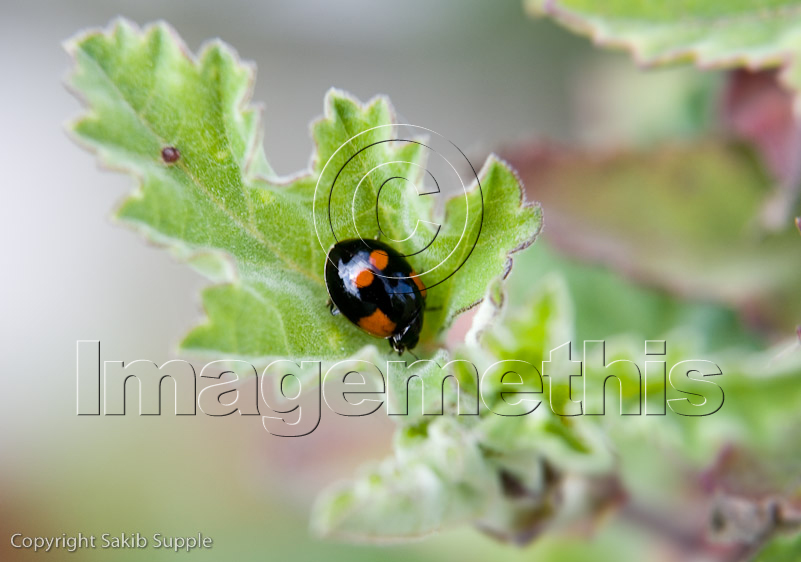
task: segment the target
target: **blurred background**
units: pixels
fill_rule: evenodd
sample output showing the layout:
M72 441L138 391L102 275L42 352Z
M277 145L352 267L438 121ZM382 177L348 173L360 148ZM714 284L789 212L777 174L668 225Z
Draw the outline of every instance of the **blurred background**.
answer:
M235 417L158 417L79 417L75 415L76 340L100 339L102 360L150 359L160 364L174 357L180 337L201 318L199 291L207 281L107 218L133 184L132 178L98 169L93 157L68 140L63 124L81 109L62 84L70 62L60 43L84 27L104 26L119 14L141 24L161 18L171 23L194 51L208 38L220 37L259 66L254 100L263 103L266 157L280 175L305 169L312 151L307 125L322 112L323 95L333 85L364 99L387 93L404 121L435 129L479 160L495 149L520 169L531 197L544 201L546 236L517 260L511 282L512 300L525 303L531 277L554 271L566 275L575 300L579 338L633 332L655 340L679 324L692 324L714 349L733 345L756 350L793 339L800 261L784 237L768 244L775 254L751 248L759 259L736 270L736 260L723 263L715 251L725 241L727 214L699 204L726 191L730 181L747 176L759 189L744 207L751 210L779 184L763 152L742 148L746 169L724 148L714 162L731 175L705 193L702 179L691 179L697 190L666 198L636 199L626 207L582 215L557 179L540 184L539 177L561 178L560 165L576 174L563 184L584 185L589 198L598 175L586 164L594 158L610 158L607 178L621 188L622 199L647 183L649 164L630 170L626 153L668 143L671 148L658 161L670 174L665 182L682 184L682 164L697 154L696 139L713 135L740 139L769 126L723 113L733 77L686 68L639 71L627 55L602 51L550 22L526 17L519 0L484 2L477 0L374 2L363 0L293 2L106 0L0 3L0 124L3 200L0 210L4 262L2 320L2 409L0 413L0 560L25 560L38 555L9 547L11 533L39 536L133 532L212 536L214 549L192 555L197 560L409 560L550 560L643 560L674 560L661 535L614 519L588 535L548 535L525 548L501 544L466 526L411 544L388 548L318 540L308 530L309 509L317 493L366 461L390 454L393 424L381 415L344 420L324 410L319 430L304 439L281 440L265 433L258 420ZM689 237L677 246L658 218L619 232L616 227L657 207L670 208ZM173 559L172 552L93 551L76 554L80 560ZM592 299L606 292L635 298L614 315ZM787 97L767 79L776 121L786 123ZM768 137L779 166L791 132ZM743 226L761 220L734 212ZM703 223L713 229L722 236L707 240ZM620 244L634 231L639 245ZM697 237L700 254L686 254Z

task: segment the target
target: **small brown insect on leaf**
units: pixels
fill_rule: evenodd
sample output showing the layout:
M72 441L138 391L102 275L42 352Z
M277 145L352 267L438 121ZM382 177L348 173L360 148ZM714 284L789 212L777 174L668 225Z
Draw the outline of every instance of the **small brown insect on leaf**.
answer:
M178 149L172 146L167 146L162 149L161 154L162 159L167 163L170 164L174 163L180 159L180 153Z

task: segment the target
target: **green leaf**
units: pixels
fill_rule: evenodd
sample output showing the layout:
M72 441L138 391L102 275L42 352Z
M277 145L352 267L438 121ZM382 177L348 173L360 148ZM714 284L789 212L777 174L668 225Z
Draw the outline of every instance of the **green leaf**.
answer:
M202 297L209 319L189 333L182 345L187 350L259 361L275 355L300 359L337 359L377 342L341 317L328 315L323 270L326 252L333 239L327 231L329 191L315 188L332 184L338 170L353 156L339 176L331 201L331 223L340 240L361 233L370 238L377 232L376 199L382 180L399 175L421 184L427 154L418 142L383 142L394 138L393 111L385 97L363 104L334 89L325 96L325 116L313 125L312 133L316 146L310 169L289 178L277 178L263 155L259 111L249 104L255 69L241 62L232 49L219 41L210 42L195 59L170 27L160 22L141 31L122 19L105 31L92 30L69 41L66 47L76 60L70 86L85 100L90 111L70 127L76 140L99 155L101 163L138 177L138 187L117 211L117 217L221 285L206 288ZM509 270L510 253L531 243L540 229L540 207L522 202L519 181L507 165L491 156L479 174L481 182L446 203L442 230L428 250L409 259L430 291L422 345L434 349L443 330L454 317L480 300L489 281ZM398 245L404 252L433 237L433 225L416 221L434 220L431 197L405 197L397 189L382 195L378 205L382 228L392 239L400 239L422 224L415 236ZM174 146L180 151L179 161L168 165L161 157L163 147ZM468 256L466 263L452 278L445 275Z
M793 562L798 560L801 555L801 533L796 533L792 535L779 535L772 539L759 553L754 559L755 562Z
M631 360L642 369L650 358L642 353L645 339L664 338L667 343L666 368L688 359L708 359L719 365L724 375L717 380L725 393L724 406L713 415L702 418L690 418L667 411L667 416L622 416L612 413L602 416L581 416L569 418L553 415L548 400L547 382L540 407L533 413L518 419L486 414L475 428L483 447L508 455L535 450L555 465L583 471L604 471L611 467L610 452L604 444L608 441L597 432L601 428L614 447L640 451L643 438L650 438L663 446L681 451L679 457L702 467L727 443L740 445L776 461L797 458L798 450L790 434L800 415L796 406L801 398L801 350L798 345L784 343L757 353L743 346L715 352L706 351L703 342L718 340L715 334L700 334L701 327L728 333L733 327L715 323L696 325L689 322L683 326L675 326L668 332L620 335L598 333L591 336L606 341L607 361L612 365L617 359ZM549 351L569 341L573 341L575 361L587 361L582 356L582 340L575 340L574 317L585 313L582 307L572 307L573 299L561 277L552 272L527 293L526 303L510 308L484 336L483 341L497 359L514 357L538 366L549 359ZM623 410L629 412L640 411L636 404L645 402L644 396L623 392ZM653 377L642 386L646 396L661 396L662 381ZM576 375L562 360L549 365L549 374ZM584 399L582 385L578 381L573 399ZM618 410L618 400L613 398L607 405L607 410ZM667 398L682 398L671 386L667 391ZM609 373L626 378L625 372L611 366ZM586 267L581 272L592 280L599 279ZM516 272L531 279L532 273L522 269ZM798 467L788 466L787 474L794 474ZM615 308L609 308L605 315L613 314ZM539 246L537 255L543 256Z
M511 358L523 360L536 365L548 360L548 352L570 341L573 337L575 315L569 293L562 277L554 273L539 280L534 291L532 291L524 308L518 310L518 314L510 316L498 324L484 336L484 344L499 358Z
M483 336L483 345L499 360L512 358L528 362L537 367L543 377L543 394L537 396L541 403L534 412L522 417L505 417L486 412L476 430L484 447L510 459L535 453L555 465L581 471L598 472L608 471L612 464L611 457L602 437L586 420L559 416L553 413L550 402L557 395L551 394L550 384L544 377L556 373L565 376L575 374L564 371L565 364L557 361L549 367L554 370L543 374L543 361L551 361L550 351L572 341L579 360L581 355L580 342L574 341L574 325L575 311L565 282L561 276L553 272L538 282L528 296L526 304L508 312L500 312L502 318ZM521 386L520 390L540 390Z
M449 417L438 417L433 421L401 430L396 437L395 457L365 469L355 480L335 486L319 498L314 510L312 525L318 534L353 540L395 540L412 538L432 533L445 525L471 522L485 512L491 500L500 493L496 475L481 453L476 440L466 428Z
M801 355L797 348L756 353L739 350L713 354L704 352L695 330L684 328L667 334L667 368L687 359L711 359L721 366L724 375L717 381L725 391L725 405L712 416L691 419L668 410L665 416L617 416L617 400L610 397L607 416L562 417L552 413L547 389L537 410L521 418L495 415L482 406L480 416L420 416L419 385L411 391L412 415L397 430L395 456L367 469L353 481L336 486L322 496L315 511L314 526L322 534L357 540L401 540L470 521L501 541L526 543L549 526L566 519L591 520L618 496L601 494L598 506L591 498L579 505L561 502L563 478L591 489L613 491L607 479L620 477L625 489L640 499L664 506L673 505L686 485L686 475L676 467L696 472L710 466L724 445L740 447L754 459L770 459L771 470L761 484L780 491L797 477L799 452L792 435L799 422ZM552 348L574 339L574 309L567 285L553 272L534 286L526 303L505 311L506 300L496 283L490 285L481 313L498 320L478 340L485 348L476 350L477 342L455 351L456 358L470 357L481 367L511 357L540 365ZM629 359L644 367L643 336L607 337L607 360ZM645 393L660 399L663 382L658 377L645 381ZM561 359L550 365L549 376L578 373ZM624 411L631 411L644 398L624 391ZM431 367L417 371L423 381L439 372ZM574 341L577 362L582 360L580 342ZM390 380L392 394L397 394L398 381ZM580 383L573 399L583 399ZM681 397L668 387L667 398ZM626 375L612 366L609 374ZM437 358L442 363L448 358L441 353Z
M548 458L556 467L598 472L609 468L610 458L588 424L578 430L555 416L502 417L491 413L482 405L479 415L455 415L456 394L450 384L441 385L442 370L426 363L414 367L420 379L412 379L409 392L409 414L396 431L394 457L367 468L355 480L334 486L320 497L314 512L313 526L321 534L356 540L395 540L412 538L461 523L472 523L501 540L527 542L557 514L559 506L558 479L550 477L543 461ZM528 344L535 352L522 358L542 358L543 345L571 335L571 308L562 284L554 280L543 285L538 297L519 315L511 333L496 325L480 339L494 341L499 351L503 337L514 339L514 350ZM494 319L500 316L504 297L498 283L491 283L481 311ZM424 396L427 407L435 398L420 389L432 380L431 389L445 392L445 415L420 415ZM478 392L473 373L462 372L457 364L450 372L460 381L461 398L474 399ZM481 370L482 351L475 342L456 351L456 360L470 357ZM406 382L398 377L389 377L390 394L397 400ZM551 338L532 338L536 326ZM434 357L441 367L449 357L441 352Z
M526 0L528 12L538 15L546 14L572 30L591 36L598 44L626 48L640 64L649 65L691 61L703 68L722 68L745 67L752 69L783 65L783 81L798 94L801 89L801 66L797 60L801 46L801 2L789 0L684 0L668 2L633 0L611 0L600 2L589 0ZM796 110L801 112L801 98L796 97Z

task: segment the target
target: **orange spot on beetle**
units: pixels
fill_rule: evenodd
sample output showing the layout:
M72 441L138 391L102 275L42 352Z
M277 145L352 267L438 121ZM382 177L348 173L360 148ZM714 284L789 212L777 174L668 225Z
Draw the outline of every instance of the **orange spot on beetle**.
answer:
M370 254L370 263L379 270L385 269L388 264L389 258L388 254L383 250L373 250Z
M426 288L416 272L413 269L410 275L411 278L418 288L422 296L426 298Z
M362 318L358 321L358 325L367 332L376 336L383 337L388 337L392 335L397 325L389 319L380 309L376 309L371 315Z
M372 272L368 269L363 269L356 275L355 283L358 288L364 288L369 286L373 282L374 276Z

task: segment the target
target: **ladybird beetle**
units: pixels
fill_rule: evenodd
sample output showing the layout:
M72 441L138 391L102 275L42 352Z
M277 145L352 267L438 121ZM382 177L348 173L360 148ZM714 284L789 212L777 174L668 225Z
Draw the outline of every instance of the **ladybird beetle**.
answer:
M371 335L389 340L390 346L400 354L405 350L414 348L418 341L423 322L426 294L426 288L404 256L390 246L377 240L351 239L338 242L332 246L327 255L324 275L332 314L342 313L346 318Z

